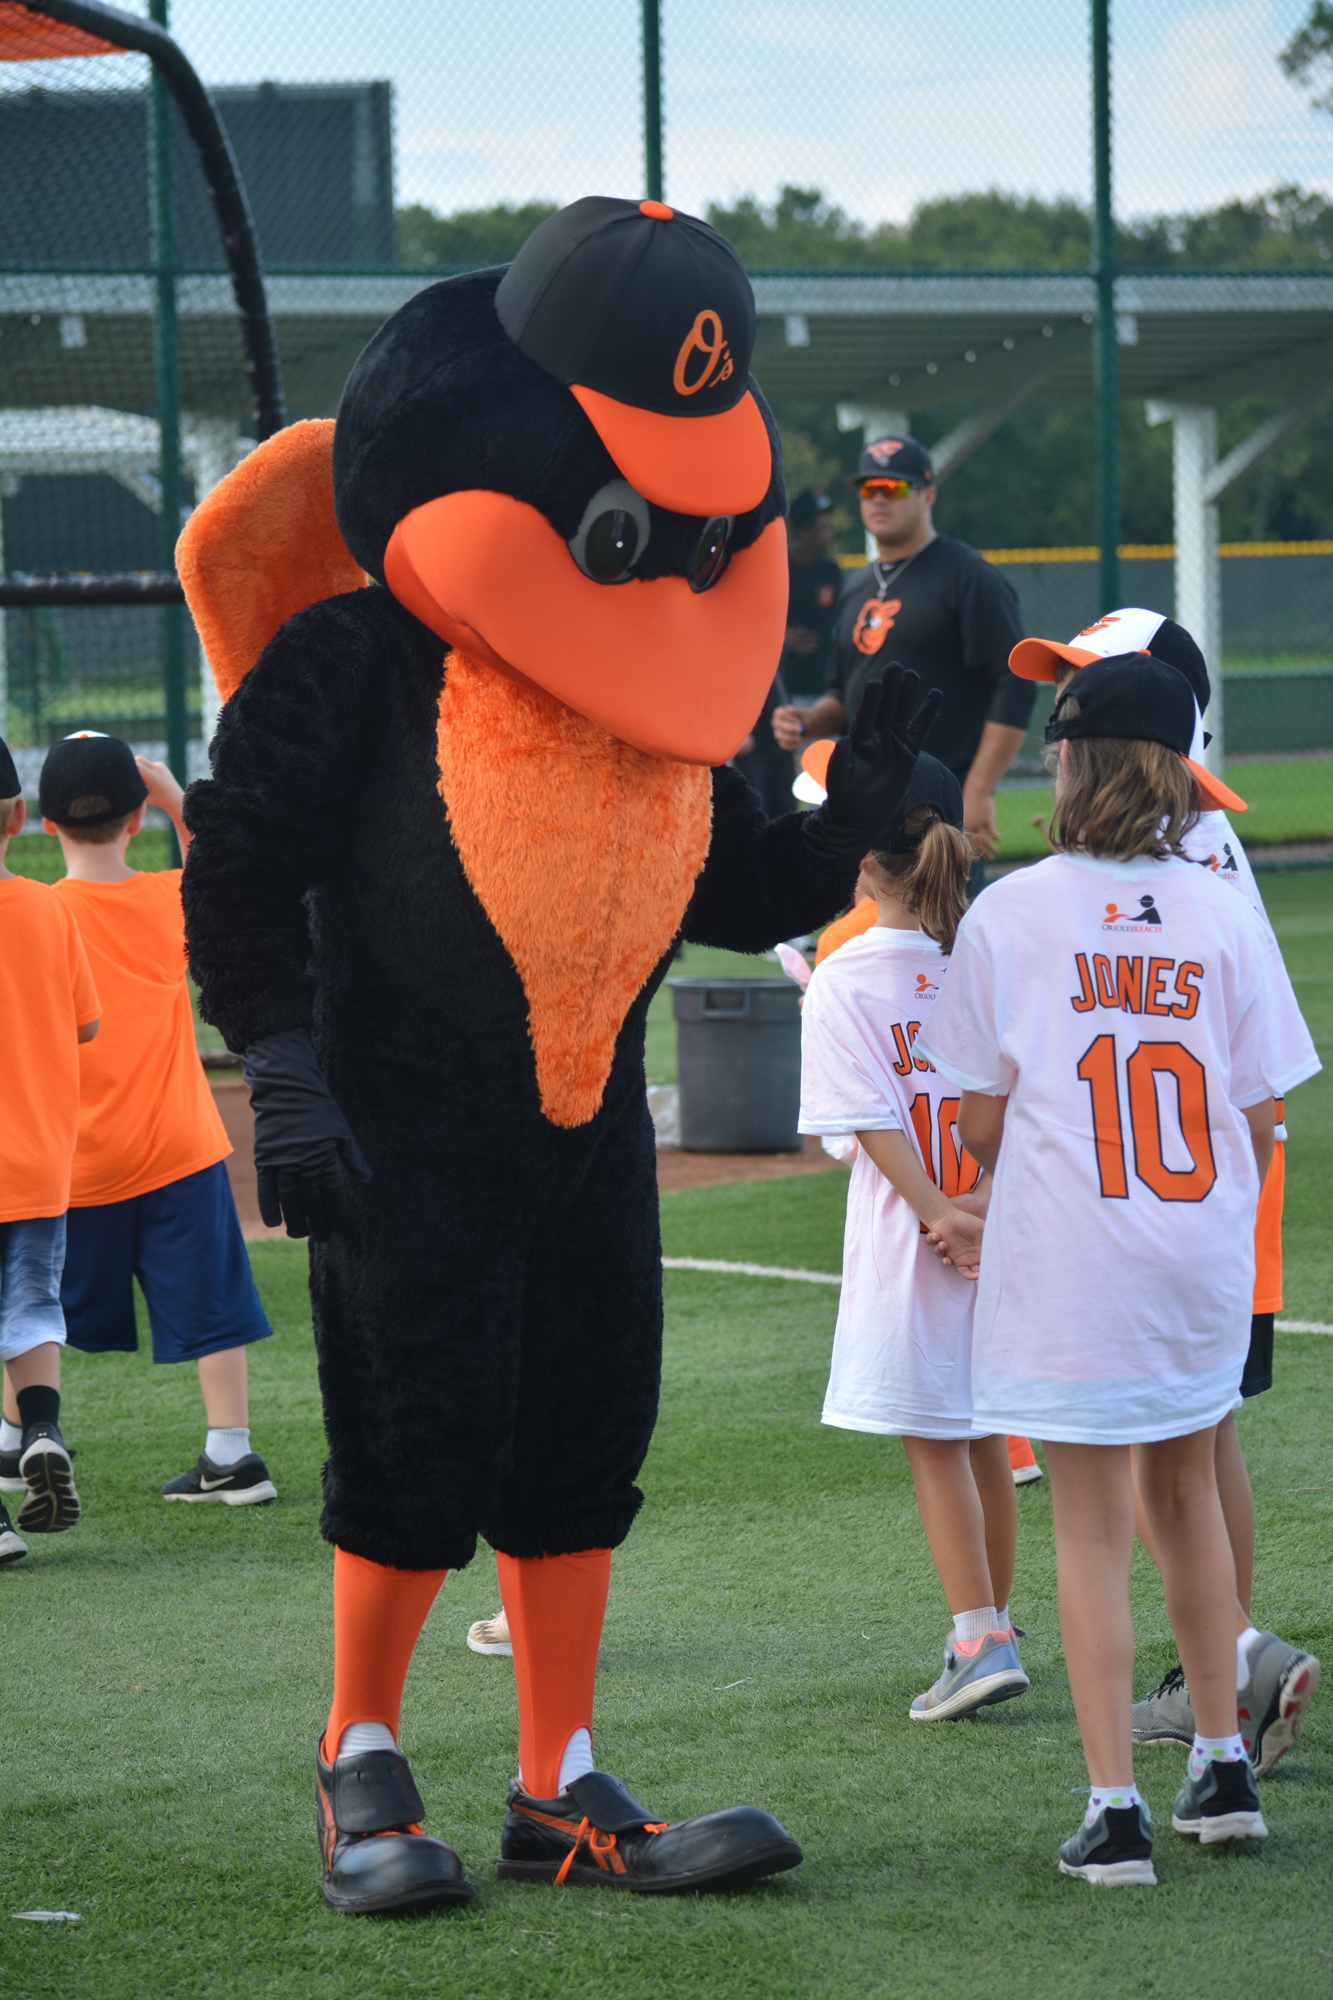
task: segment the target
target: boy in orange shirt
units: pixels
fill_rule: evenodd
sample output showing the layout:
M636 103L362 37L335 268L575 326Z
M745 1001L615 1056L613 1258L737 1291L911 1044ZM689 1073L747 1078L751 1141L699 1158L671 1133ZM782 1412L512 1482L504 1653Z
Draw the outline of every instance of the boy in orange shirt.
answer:
M4 1365L5 1421L0 1446L15 1462L11 1484L27 1492L17 1523L28 1532L57 1532L74 1526L81 1515L69 1455L59 1431L61 1354L67 1336L59 1300L65 1226L79 1109L79 1046L98 1032L99 1000L77 927L47 886L13 875L4 864L10 838L24 826L25 806L12 756L0 740L0 1097L5 1109L5 1143L0 1152L0 1358ZM27 1546L0 1505L0 1566L26 1556Z
M186 977L180 870L137 873L126 864L127 841L140 829L146 801L168 811L184 852L190 840L179 815L183 792L166 766L138 758L118 739L86 731L53 746L43 767L39 789L45 827L59 836L68 874L55 890L78 924L103 999L103 1034L83 1060L78 1145L74 1162L62 1298L70 1343L87 1352L132 1351L137 1347L132 1278L137 1276L148 1308L155 1362L196 1361L209 1428L197 1465L162 1488L164 1499L248 1506L277 1497L264 1462L249 1446L247 1345L271 1333L254 1285L225 1166L231 1148L199 1062Z

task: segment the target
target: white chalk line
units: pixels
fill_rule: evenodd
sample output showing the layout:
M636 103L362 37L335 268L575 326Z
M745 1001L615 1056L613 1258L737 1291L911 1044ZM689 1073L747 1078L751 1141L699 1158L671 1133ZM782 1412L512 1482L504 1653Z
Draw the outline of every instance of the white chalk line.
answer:
M770 1267L752 1263L682 1257L664 1257L662 1261L664 1269L693 1271L841 1286L841 1274L832 1274L796 1268Z
M663 1256L662 1261L663 1269L691 1271L841 1286L841 1275L787 1267L773 1267L747 1262ZM1333 1336L1333 1324L1302 1320L1275 1320L1276 1331Z

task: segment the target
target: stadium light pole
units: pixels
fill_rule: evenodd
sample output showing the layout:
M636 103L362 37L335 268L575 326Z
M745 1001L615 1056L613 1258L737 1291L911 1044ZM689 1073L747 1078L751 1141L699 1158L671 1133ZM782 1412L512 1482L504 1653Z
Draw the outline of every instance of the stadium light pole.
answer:
M664 201L662 77L660 0L641 0L645 182L647 198Z
M180 352L176 271L173 104L165 79L155 64L149 77L148 120L151 252L155 286L154 335L155 386L159 435L159 566L166 573L175 568L175 544L180 532L182 495L180 438L181 418ZM166 712L167 763L180 783L187 781L186 652L185 611L183 605L171 604L162 607L163 671ZM149 19L165 30L168 25L168 0L149 0Z
M1116 255L1112 186L1112 118L1110 52L1110 0L1091 0L1091 32L1094 194L1092 243L1095 298L1093 369L1096 435L1096 479L1100 606L1103 613L1119 603L1120 484L1118 422L1118 363L1115 287Z

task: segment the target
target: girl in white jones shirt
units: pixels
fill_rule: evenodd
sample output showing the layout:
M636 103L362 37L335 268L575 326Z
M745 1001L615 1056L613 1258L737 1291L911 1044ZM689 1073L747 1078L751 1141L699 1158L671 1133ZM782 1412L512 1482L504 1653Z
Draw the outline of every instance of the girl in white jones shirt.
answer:
M974 852L962 829L962 794L954 776L933 758L921 755L901 817L864 860L862 879L878 905L877 925L842 945L811 977L802 1013L802 1132L826 1135L854 1133L859 1143L848 1193L841 1300L823 1422L838 1427L904 1437L924 1528L955 1624L941 1676L909 1708L912 1720L941 1721L1020 1694L1027 1689L1008 1610L1018 1524L1006 1437L973 1421L970 1369L974 1284L934 1256L925 1231L943 1229L958 1254L962 1239L978 1242L987 1193L984 1175L957 1142L958 1096L912 1047L945 979L946 957L965 906Z
M1154 1882L1151 1820L1134 1784L1131 1733L1133 1639L1128 1584L1135 1523L1129 1447L1137 1444L1141 1492L1194 1705L1196 1733L1171 1823L1204 1842L1264 1837L1266 1830L1237 1721L1234 1641L1235 1571L1213 1470L1215 1428L1236 1404L1249 1335L1255 1203L1273 1145L1273 1094L1310 1074L1308 1044L1298 1049L1273 1006L1276 944L1244 901L1180 853L1201 799L1211 804L1210 774L1187 762L1195 714L1188 683L1173 668L1139 652L1085 665L1068 684L1046 733L1058 745L1055 856L994 886L961 927L946 988L917 1046L963 1092L959 1127L973 1155L996 1173L979 1270L972 1383L978 1422L1042 1437L1052 1481L1063 1643L1092 1789L1084 1824L1059 1850L1061 1871L1104 1886Z

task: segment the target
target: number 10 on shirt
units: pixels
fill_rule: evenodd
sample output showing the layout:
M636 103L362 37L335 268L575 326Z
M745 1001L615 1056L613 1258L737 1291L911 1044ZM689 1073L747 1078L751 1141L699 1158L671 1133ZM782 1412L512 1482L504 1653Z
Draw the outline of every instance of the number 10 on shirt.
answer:
M1136 1177L1163 1201L1202 1202L1217 1179L1209 1127L1205 1065L1179 1042L1141 1041L1125 1062ZM1103 1198L1127 1199L1129 1195L1116 1042L1113 1034L1102 1034L1092 1042L1077 1066L1077 1075L1089 1087L1101 1194ZM1174 1083L1179 1132L1191 1163L1189 1169L1172 1169L1166 1162L1163 1138L1159 1077Z

